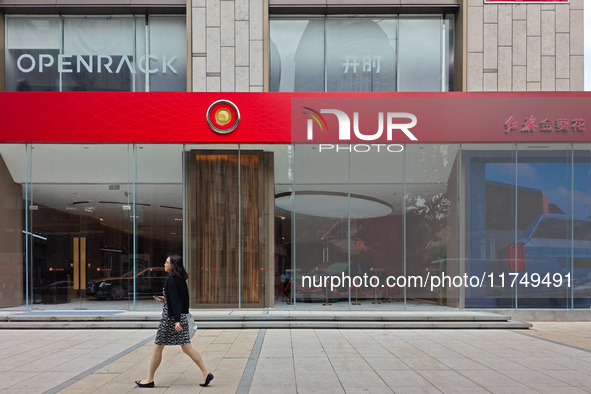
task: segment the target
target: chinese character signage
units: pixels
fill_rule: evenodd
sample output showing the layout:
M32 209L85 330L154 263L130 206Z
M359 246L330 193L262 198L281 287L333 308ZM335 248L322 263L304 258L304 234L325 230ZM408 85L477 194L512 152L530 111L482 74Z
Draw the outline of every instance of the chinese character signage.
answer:
M584 131L585 127L585 121L581 118L571 119L563 118L552 120L548 118L541 120L536 119L535 115L532 115L527 118L521 124L516 120L514 116L510 116L504 124L506 134L507 134L513 131L519 131L525 133L533 133L537 132L544 133L550 133L554 132L559 133L573 132L580 133Z
M381 56L373 56L367 55L365 56L361 56L361 62L359 61L358 56L346 56L345 60L342 65L344 70L343 73L346 74L350 72L355 74L359 70L362 72L374 72L379 75L381 68Z

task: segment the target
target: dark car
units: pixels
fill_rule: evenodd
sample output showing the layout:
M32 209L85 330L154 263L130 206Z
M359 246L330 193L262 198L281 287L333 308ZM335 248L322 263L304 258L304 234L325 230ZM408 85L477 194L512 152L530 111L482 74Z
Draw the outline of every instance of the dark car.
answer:
M130 272L119 277L114 277L99 279L90 282L87 289L87 295L100 299L105 299L120 300L124 298L133 296L134 280L133 273ZM161 295L165 283L169 275L162 267L142 269L135 277L135 282L136 296L144 296Z
M519 296L540 297L556 297L565 298L574 295L574 297L591 297L591 219L558 214L542 214L537 216L516 242L501 250L497 275L505 275L505 291L510 297L515 290Z
M375 299L377 292L377 298L381 298L383 292L384 276L381 270L374 267L366 263L358 262L350 262L351 273L349 273L349 262L336 262L334 263L322 263L306 273L298 275L294 284L296 300L305 302L320 301L327 301L331 302L348 300L350 295L352 300ZM333 284L336 286L331 286L331 278L335 278ZM371 286L377 283L377 287ZM325 282L324 278L328 278Z

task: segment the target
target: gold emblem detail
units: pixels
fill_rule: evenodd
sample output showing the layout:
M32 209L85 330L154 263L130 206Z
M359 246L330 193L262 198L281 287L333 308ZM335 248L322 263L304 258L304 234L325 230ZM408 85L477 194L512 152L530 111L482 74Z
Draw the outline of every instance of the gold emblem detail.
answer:
M215 114L215 119L217 123L221 125L225 125L229 123L232 119L232 115L230 111L224 108L217 110Z

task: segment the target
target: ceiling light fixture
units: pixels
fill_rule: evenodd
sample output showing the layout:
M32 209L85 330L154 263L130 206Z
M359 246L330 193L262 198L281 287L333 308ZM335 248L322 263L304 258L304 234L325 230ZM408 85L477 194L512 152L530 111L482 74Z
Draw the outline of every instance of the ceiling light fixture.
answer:
M391 205L384 201L372 197L355 194L351 194L339 192L315 191L297 191L294 193L290 192L280 193L275 196L275 205L288 211L315 216L345 219L346 218L356 219L382 217L391 214L393 210Z

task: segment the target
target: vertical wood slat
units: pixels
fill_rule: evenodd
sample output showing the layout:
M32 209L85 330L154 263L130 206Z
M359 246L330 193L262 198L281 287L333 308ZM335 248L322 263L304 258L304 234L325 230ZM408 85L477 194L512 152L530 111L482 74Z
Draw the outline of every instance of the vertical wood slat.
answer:
M241 302L246 303L259 303L260 288L261 250L259 217L262 195L260 191L261 175L260 156L256 154L240 154L240 173L237 153L222 154L216 153L196 153L194 165L195 196L192 208L195 213L195 230L194 237L198 271L197 276L197 303L214 304L238 304L239 268L239 245L241 241L242 270L242 287Z
M73 252L72 250L73 256L73 286L77 291L80 287L79 274L80 258L80 252L79 248L80 244L80 240L79 237L74 237L73 240Z
M87 264L86 259L86 237L80 237L80 251L79 274L79 289L84 290L86 289L86 268Z

